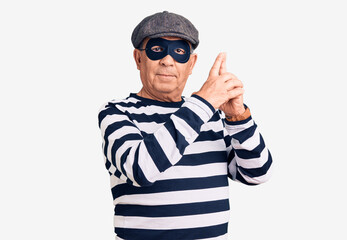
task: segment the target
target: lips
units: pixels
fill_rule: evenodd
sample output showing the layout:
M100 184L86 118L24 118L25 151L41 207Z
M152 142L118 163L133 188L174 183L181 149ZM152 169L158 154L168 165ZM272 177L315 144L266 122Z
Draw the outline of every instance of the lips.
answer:
M175 77L175 75L167 74L158 74L158 75L166 77Z
M159 76L170 77L174 77L175 75L163 73L158 73Z

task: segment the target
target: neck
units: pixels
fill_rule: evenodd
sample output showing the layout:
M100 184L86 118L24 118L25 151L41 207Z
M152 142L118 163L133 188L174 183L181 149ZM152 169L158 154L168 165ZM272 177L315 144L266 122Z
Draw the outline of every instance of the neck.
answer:
M145 90L143 87L137 94L139 96L146 98L163 102L178 102L182 101L181 94L172 96L173 95L167 94L154 94Z

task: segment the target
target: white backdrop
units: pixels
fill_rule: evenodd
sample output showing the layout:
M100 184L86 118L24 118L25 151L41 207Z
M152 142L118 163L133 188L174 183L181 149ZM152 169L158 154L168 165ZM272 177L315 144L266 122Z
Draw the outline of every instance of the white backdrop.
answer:
M116 98L123 98L140 90L141 82L132 55L133 48L130 39L133 28L146 16L165 10L180 14L190 19L200 32L200 45L196 50L198 61L184 91L185 97L200 89L219 51L227 52L227 68L245 84L245 100L273 156L275 171L271 181L253 188L232 181L230 193L231 210L230 235L233 240L264 239L347 239L346 224L346 126L347 37L346 28L347 19L345 1L294 0L288 1L180 1L79 1L75 0L45 1L0 1L0 96L1 122L0 181L1 187L0 222L0 239L106 239L113 240L113 207L108 174L104 166L101 148L101 138L97 122L98 109L104 102Z

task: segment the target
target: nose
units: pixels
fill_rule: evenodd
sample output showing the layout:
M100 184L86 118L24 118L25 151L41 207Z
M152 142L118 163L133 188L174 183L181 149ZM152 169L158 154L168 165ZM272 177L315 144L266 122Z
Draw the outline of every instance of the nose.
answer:
M166 66L172 66L174 65L174 61L175 61L168 53L164 58L160 59L160 64Z

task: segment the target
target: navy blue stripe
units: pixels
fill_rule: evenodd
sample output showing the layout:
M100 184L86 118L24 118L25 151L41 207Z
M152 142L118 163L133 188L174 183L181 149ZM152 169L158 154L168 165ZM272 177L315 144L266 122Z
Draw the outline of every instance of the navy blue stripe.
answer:
M230 153L229 151L228 160L228 165L229 165L235 156L235 152L234 149L231 149Z
M184 166L194 166L212 163L223 162L227 162L227 152L225 151L210 151L212 152L199 153L197 154L183 155L181 159L176 165L179 166L179 165Z
M128 177L126 180L127 184L133 185L133 181L131 181Z
M179 151L182 156L183 154L185 149L189 144L185 139L185 138L176 128L173 122L171 121L170 121L166 123L165 126L172 137L176 144L176 147Z
M181 101L177 102L163 102L155 100L142 97L137 95L138 94L132 93L131 93L127 99L130 97L141 100L141 105L153 105L167 107L173 107L177 108L181 107L181 106L184 102L184 97L181 97Z
M153 134L149 134L144 140L145 145L151 157L159 171L162 172L166 170L168 168L172 166L171 162L169 161L161 147L157 140Z
M115 102L117 103L112 103L112 104L126 108L134 107L135 108L139 108L144 106L138 103L141 103L139 102L135 102L137 103L131 102Z
M111 166L112 165L110 161L106 158L105 165L106 169L109 170Z
M245 141L252 137L254 134L257 127L257 126L254 122L254 125L246 129L242 130L242 131L232 135L232 138L237 139L241 144Z
M188 125L198 133L200 132L200 129L203 123L204 123L200 117L194 112L188 108L187 107L183 107L176 111L175 114L176 116L182 119L187 122Z
M117 168L114 174L114 176L120 179L120 178L122 174ZM134 184L128 179L127 180L127 184L132 185ZM115 198L113 191L112 194L113 198Z
M127 148L129 149L126 149L120 158L120 164L122 173L128 178L127 172L124 167L124 164L127 160L127 158L130 152L131 148Z
M122 174L117 168L114 174L117 178L120 178Z
M221 115L220 117L221 111L219 110L217 111L213 114L211 118L208 122L219 122L217 121L221 120Z
M226 135L225 137L224 135L224 139L227 149L231 144L232 137L230 135Z
M116 152L125 142L133 140L142 140L142 136L138 134L129 134L124 136L119 139L116 139L113 144L111 150L111 157L112 157L111 161L116 167ZM127 155L121 155L123 156L119 156L122 158L123 163L125 162ZM124 152L129 153L129 151L128 151L130 148L126 151Z
M130 126L134 127L134 126L131 122L124 120L125 121L116 122L109 125L105 130L105 132L103 137L105 141L104 148L104 155L107 156L107 151L109 143L109 138L108 140L109 135L110 135L115 131L119 129L124 126Z
M243 159L249 159L260 158L261 154L261 153L265 148L265 143L261 135L260 136L260 141L259 145L252 150L236 149L235 150L237 156Z
M99 128L100 128L101 123L104 118L108 115L118 114L122 114L122 112L121 112L117 109L113 107L114 108L109 108L109 107L99 112L98 116L98 120Z
M247 185L254 186L259 184L254 183L250 183L246 181L238 171L236 173L236 179L242 183Z
M108 115L110 114L107 112L111 110L107 109L105 110L103 110L99 112L98 117L98 124L99 128L100 128L102 120Z
M141 186L148 186L152 184L152 183L148 181L138 163L139 159L139 147L138 147L135 152L134 158L134 162L132 167L133 169L133 176L135 181Z
M212 213L226 211L230 210L229 203L229 199L220 200L205 202L184 204L166 205L154 206L134 205L118 204L115 208L115 215L127 216L150 217L163 217L184 216L191 215Z
M268 156L268 160L267 161L262 167L256 168L247 169L240 166L239 167L239 168L242 173L243 174L253 178L256 177L258 177L266 174L272 163L272 158L270 152L267 150L269 154Z
M212 130L208 130L210 131L205 131L201 132L195 141L195 142L204 141L212 141L219 140L223 138L223 131L216 132Z
M145 123L150 123L154 122L158 124L164 123L167 122L172 114L173 113L163 114L159 114L157 113L149 115L147 113L147 115L143 113L139 114L132 113L128 113L127 116L129 116L130 119L133 119L140 123L147 122Z
M122 121L111 123L113 124L108 125L106 129L105 128L105 132L104 137L106 138L115 131L125 126L130 126L136 128L136 126L131 122L127 120L122 120Z
M112 188L112 192L114 197L120 197L124 195L141 194L157 193L166 192L187 190L204 189L211 188L228 186L228 182L227 175L219 175L221 176L216 176L201 178L174 179L165 180L157 181L152 185L148 187L138 188L140 187L131 186L127 184L120 184Z
M136 229L120 228L115 228L115 233L121 238L128 240L189 240L209 238L216 237L226 234L228 229L228 223L213 226L196 228L181 229L159 230Z

